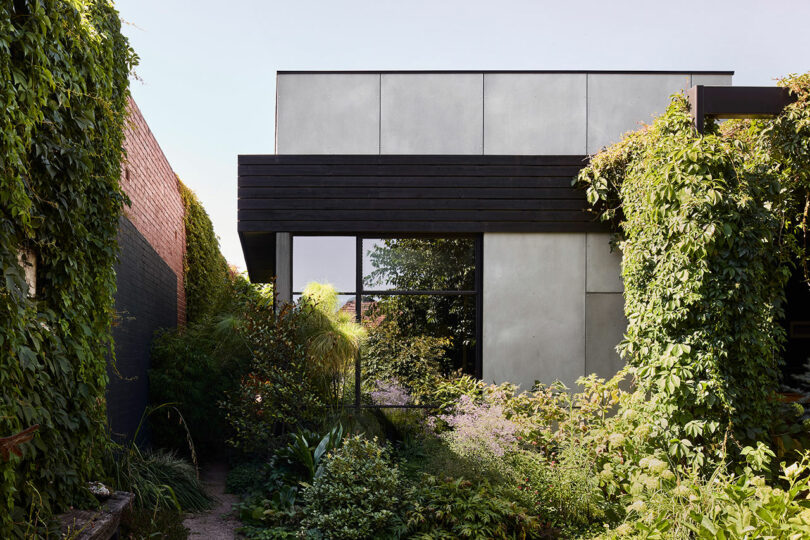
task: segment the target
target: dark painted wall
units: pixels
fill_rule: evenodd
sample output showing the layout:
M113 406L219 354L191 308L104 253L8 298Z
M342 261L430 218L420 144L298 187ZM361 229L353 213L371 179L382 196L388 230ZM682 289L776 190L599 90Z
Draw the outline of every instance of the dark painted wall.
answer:
M116 266L118 291L115 300L117 323L113 329L116 357L115 370L111 365L108 370L110 378L107 390L107 403L109 420L114 439L128 441L133 437L148 401L148 373L151 343L156 330L177 326L177 279L175 274L127 217L122 217L119 223L118 239L120 248L119 261ZM145 441L147 433L139 433L139 442Z

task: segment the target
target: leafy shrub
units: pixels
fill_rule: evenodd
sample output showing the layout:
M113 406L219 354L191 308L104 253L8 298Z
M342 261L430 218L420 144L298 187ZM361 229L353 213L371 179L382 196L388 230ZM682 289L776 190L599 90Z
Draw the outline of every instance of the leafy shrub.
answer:
M188 324L185 328L164 331L156 337L152 344L150 378L150 403L173 403L178 410L166 408L163 413L150 415L153 440L156 445L182 451L188 447L184 435L177 429L178 411L192 435L198 452L204 456L222 451L224 439L228 436L228 425L217 403L236 390L249 362L249 352L234 326L241 323L234 315L217 318L208 318Z
M328 456L323 469L323 473L304 489L302 498L305 506L305 515L302 525L303 530L324 538L345 539L390 538L398 525L397 511L400 504L400 478L397 466L392 463L387 450L377 444L376 440L370 442L358 435L345 440L342 446Z
M306 344L302 338L306 315L301 307L287 307L277 315L270 306L255 306L247 311L240 332L250 352L248 372L241 380L238 388L227 394L220 404L233 433L229 443L246 453L256 453L265 456L282 441L285 435L300 428L320 428L327 410L325 399L315 382L315 367L310 360Z
M254 461L248 461L236 465L229 469L227 475L225 488L228 493L243 495L266 492L268 484L274 485L273 479L276 477L274 462Z
M376 381L395 381L406 388L413 395L415 403L423 403L441 379L442 366L446 364L445 351L451 343L447 338L440 338L422 335L410 337L402 334L396 321L388 317L380 325L370 328L368 339L362 350L362 360L364 383L375 391Z
M407 531L412 538L433 539L451 538L476 539L541 538L544 532L537 518L533 516L530 510L502 496L487 483L475 483L459 478L442 481L431 475L423 475L412 490L406 517Z
M634 497L628 501L627 520L613 528L604 537L613 538L618 536L640 538L663 537L675 539L701 538L707 540L717 538L740 540L751 538L806 538L810 533L810 500L806 499L810 483L808 454L804 454L798 462L788 465L782 464L781 484L769 487L764 478L750 474L739 476L727 473L722 466L706 479L695 472L683 475L666 474L670 469L648 465L652 480L643 481L633 489Z
M275 455L279 462L286 462L302 482L311 482L323 473L325 457L339 446L343 439L343 427L339 423L321 438L310 436L308 441L307 435L300 431L291 436L292 440L289 445L278 450ZM315 444L308 442L312 440Z

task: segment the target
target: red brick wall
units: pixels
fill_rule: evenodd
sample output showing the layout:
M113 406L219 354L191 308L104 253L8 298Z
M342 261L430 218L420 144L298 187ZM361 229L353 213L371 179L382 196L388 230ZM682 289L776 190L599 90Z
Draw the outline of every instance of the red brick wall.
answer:
M125 130L125 141L126 159L122 166L121 186L131 200L131 206L123 212L177 276L177 310L178 324L185 324L185 301L183 271L183 262L185 247L184 208L180 195L177 178L134 100L130 99L129 106L130 119Z

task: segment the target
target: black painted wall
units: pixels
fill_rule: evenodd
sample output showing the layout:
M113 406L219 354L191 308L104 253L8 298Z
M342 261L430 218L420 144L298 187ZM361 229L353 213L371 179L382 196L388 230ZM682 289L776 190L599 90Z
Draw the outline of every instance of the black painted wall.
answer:
M131 222L123 216L119 223L118 241L120 246L119 259L116 269L118 289L115 300L117 322L113 329L116 359L115 367L108 366L110 379L107 390L108 417L114 440L130 441L135 433L148 401L148 373L151 342L157 329L177 326L177 279L174 273ZM146 442L148 435L146 431L138 434L138 443Z

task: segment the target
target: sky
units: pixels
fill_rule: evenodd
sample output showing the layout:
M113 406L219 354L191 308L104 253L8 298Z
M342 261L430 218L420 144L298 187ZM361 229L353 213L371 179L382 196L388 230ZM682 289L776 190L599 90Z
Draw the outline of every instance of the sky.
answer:
M123 30L141 60L131 84L132 94L175 172L199 197L211 217L225 257L232 264L245 268L237 233L237 154L274 153L275 73L284 70L735 70L733 85L773 85L777 76L810 70L810 0L684 0L674 1L574 0L536 1L418 0L397 1L381 0L120 0L115 3L124 22Z

